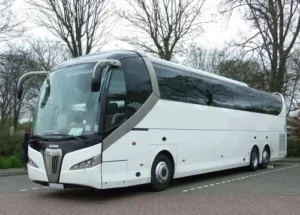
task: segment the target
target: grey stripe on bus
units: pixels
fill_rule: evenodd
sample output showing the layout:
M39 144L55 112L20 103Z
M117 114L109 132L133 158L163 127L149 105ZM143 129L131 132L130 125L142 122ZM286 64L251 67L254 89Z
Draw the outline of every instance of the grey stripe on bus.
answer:
M116 141L126 134L140 122L141 122L144 117L148 114L158 101L160 99L153 92L145 103L129 120L124 123L106 138L103 141L103 145L102 150L103 152L113 145Z
M158 96L160 95L157 78L153 67L149 59L150 58L145 57L141 54L138 53L143 59L145 63L149 73L152 85L152 89L153 91L149 98L147 100L142 106L129 120L124 123L106 138L103 140L103 144L102 151L103 152L113 145L115 142L125 135L133 128L139 123L143 120L144 117L148 114L158 101L160 97Z
M159 88L157 77L151 62L149 58L147 57L142 57L148 70L150 77L151 80L153 93L157 95L159 97L160 97L160 93Z

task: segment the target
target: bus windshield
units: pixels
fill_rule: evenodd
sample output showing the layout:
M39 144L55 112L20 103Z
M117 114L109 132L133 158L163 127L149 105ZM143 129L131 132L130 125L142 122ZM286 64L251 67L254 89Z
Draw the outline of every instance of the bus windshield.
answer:
M33 122L33 135L41 136L54 135L65 135L78 136L94 134L98 132L98 128L99 116L98 118L99 106L100 92L91 92L91 82L93 70L96 63L88 63L70 66L58 69L50 73L42 85ZM106 70L103 71L102 80L105 75Z

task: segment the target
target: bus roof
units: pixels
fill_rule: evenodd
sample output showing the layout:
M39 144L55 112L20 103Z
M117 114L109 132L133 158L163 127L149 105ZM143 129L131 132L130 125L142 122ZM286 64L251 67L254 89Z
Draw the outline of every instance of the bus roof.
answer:
M181 70L199 74L204 76L208 77L222 81L235 84L246 87L248 87L248 85L247 84L233 79L227 78L223 76L218 75L204 71L190 67L186 66L176 63L168 61L162 59L149 56L147 57L153 62L165 65L171 67L181 69Z
M241 82L222 76L196 69L176 63L165 60L148 55L144 53L139 53L138 51L132 50L114 50L110 51L104 51L99 53L91 54L90 54L72 59L66 61L56 66L54 69L58 69L59 68L76 64L91 62L95 62L101 59L110 59L108 58L120 60L121 58L136 56L140 55L148 57L151 61L171 67L181 69L185 71L196 73L204 76L213 78L222 81L235 84L246 87L248 87L249 86L245 83Z
M114 50L112 51L104 51L99 53L91 54L86 55L74 58L63 62L55 67L54 69L56 69L60 68L77 64L92 62L96 62L102 59L114 59L119 60L126 57L137 56L138 56L138 53L134 51L118 50Z

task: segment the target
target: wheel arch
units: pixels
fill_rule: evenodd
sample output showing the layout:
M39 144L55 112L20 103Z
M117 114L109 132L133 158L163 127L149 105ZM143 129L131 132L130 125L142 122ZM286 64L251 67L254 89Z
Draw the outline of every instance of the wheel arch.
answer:
M261 160L261 156L262 156L260 152L262 150L260 150L258 145L256 144L255 144L251 147L250 154L251 154L252 149L255 148L258 150L258 160L259 158L258 163L260 163L262 159Z
M263 149L267 148L266 149L268 150L270 158L271 160L271 149L269 145L270 144L265 144L264 148Z
M153 163L155 159L158 155L162 154L168 157L169 158L172 165L173 170L173 174L172 177L174 178L176 166L176 164L173 153L171 152L172 151L164 148L159 150L158 150L153 157L151 161L151 164L150 173L153 166Z

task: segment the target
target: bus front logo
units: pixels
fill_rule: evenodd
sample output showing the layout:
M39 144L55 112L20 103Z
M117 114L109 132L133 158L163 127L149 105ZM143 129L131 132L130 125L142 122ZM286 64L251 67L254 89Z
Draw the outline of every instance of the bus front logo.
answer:
M49 145L50 148L58 148L58 145Z

